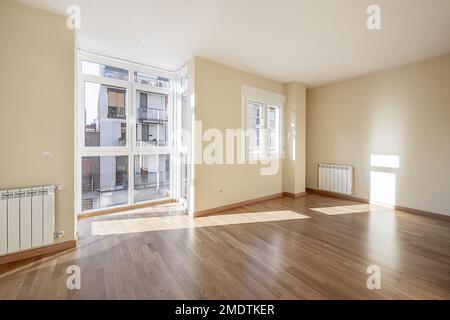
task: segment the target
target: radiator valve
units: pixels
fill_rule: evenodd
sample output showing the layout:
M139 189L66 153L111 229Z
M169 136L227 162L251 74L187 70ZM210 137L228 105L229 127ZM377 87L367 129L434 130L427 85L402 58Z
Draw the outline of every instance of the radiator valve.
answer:
M57 239L63 237L65 234L64 230L61 230L54 233L54 239Z

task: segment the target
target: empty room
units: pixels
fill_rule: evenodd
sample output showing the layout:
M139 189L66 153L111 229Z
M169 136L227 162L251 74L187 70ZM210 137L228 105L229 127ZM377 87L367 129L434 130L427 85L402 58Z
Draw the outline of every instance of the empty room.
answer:
M0 300L146 300L161 311L183 316L255 315L279 318L291 307L299 300L450 300L450 0L283 0L191 0L146 1L136 0L0 0L0 290ZM230 303L237 300L253 301L245 304Z

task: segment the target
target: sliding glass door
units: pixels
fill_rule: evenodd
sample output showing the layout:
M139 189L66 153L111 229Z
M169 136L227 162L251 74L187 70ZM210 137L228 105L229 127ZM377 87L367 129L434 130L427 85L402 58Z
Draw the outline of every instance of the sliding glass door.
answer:
M117 206L124 206L143 202L174 198L174 192L172 156L174 148L172 136L175 113L173 106L174 78L172 74L94 55L79 53L77 128L77 212L86 212Z

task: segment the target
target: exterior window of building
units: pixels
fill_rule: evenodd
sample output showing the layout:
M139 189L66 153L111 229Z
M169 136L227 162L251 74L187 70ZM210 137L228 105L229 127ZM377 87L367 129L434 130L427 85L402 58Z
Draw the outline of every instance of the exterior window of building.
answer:
M136 142L138 146L167 146L168 142L168 96L164 94L138 91L138 100L136 106L137 121L136 126Z
M141 72L135 72L134 74L135 82L138 83L146 85L151 85L157 87L166 88L170 88L170 80L167 78L153 75Z
M79 66L79 105L77 113L77 181L77 213L115 206L124 206L139 202L171 198L173 194L171 162L172 149L169 142L173 125L172 116L173 94L172 75L141 66L137 67L128 63L80 53ZM137 129L131 134L130 128Z
M85 147L107 147L124 146L126 143L126 128L127 114L126 100L127 92L125 88L114 87L98 83L89 82L85 82L84 86L85 116Z
M126 117L125 106L125 91L123 90L119 90L111 88L107 88L108 100L108 118L119 119L125 119Z
M81 63L81 70L82 74L84 74L102 77L127 81L129 80L129 71L127 70L98 63L83 60Z

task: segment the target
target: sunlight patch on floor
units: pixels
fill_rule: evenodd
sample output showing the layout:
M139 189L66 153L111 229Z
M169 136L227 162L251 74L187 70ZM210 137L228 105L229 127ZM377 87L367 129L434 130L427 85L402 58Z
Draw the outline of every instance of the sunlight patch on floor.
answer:
M360 213L365 213L383 210L383 208L381 207L369 204L364 204L360 205L353 205L341 206L337 206L318 208L311 208L311 210L329 215L339 215L343 214Z
M171 203L161 204L154 206L132 209L125 210L108 214L108 216L122 216L140 214L144 214L148 213L151 214L155 214L159 213L167 215L167 213L174 214L184 214L186 210L177 203L173 202L169 202Z
M283 211L276 211L219 215L195 218L192 218L186 215L159 217L113 220L94 221L91 223L92 235L108 235L156 231L202 227L218 226L249 223L266 222L288 220L292 220L310 218L308 216L289 210Z

